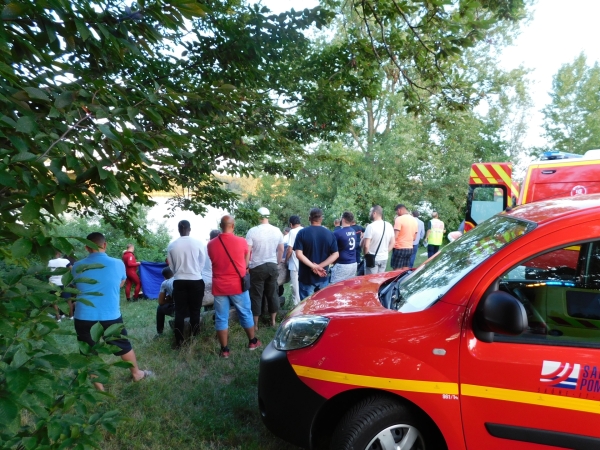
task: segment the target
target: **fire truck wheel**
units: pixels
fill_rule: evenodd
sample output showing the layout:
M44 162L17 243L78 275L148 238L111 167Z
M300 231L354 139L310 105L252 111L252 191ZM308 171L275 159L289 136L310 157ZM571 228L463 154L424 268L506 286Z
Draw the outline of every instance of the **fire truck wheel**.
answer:
M403 450L437 450L447 448L437 429L411 412L405 405L386 397L380 396L372 396L362 401L350 409L341 420L333 434L331 442L331 450L391 450L399 448Z

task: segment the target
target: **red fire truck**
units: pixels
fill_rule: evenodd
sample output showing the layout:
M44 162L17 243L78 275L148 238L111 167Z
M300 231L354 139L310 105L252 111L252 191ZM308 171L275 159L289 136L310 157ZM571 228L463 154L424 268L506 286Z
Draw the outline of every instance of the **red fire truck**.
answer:
M472 165L469 180L469 188L465 221L465 233L493 215L504 210L508 207L548 199L585 194L600 193L600 150L590 150L583 155L554 151L544 153L540 161L534 162L529 166L519 194L519 187L512 178L512 163L477 163Z

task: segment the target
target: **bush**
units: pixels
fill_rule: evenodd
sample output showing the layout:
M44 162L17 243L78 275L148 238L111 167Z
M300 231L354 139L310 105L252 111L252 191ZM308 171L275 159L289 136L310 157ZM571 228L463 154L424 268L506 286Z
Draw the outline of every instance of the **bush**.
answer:
M77 260L86 257L87 253L84 248L75 237L83 238L92 232L98 231L104 234L107 240L107 254L112 257L120 259L128 243L135 244L135 252L137 261L164 262L166 257L166 249L170 241L170 236L164 224L158 224L156 233L149 231L149 224L146 217L147 209L140 209L134 220L125 227L119 229L103 220L98 218L89 219L84 217L71 217L65 220L63 224L56 227L55 234L59 236L73 236L68 240L75 248L74 255ZM128 235L122 230L129 230Z
M110 366L125 366L122 360L111 364L104 362L100 355L112 352L112 346L101 340L102 328L98 325L94 331L98 342L92 350L83 342L78 353L63 351L56 338L61 333L55 320L47 315L54 312L52 304L60 304L59 292L45 280L50 274L44 266L33 266L28 269L16 267L0 276L0 356L0 448L48 449L55 448L82 448L98 447L98 443L102 438L102 429L113 432L121 418L117 411L105 411L103 405L107 394L95 390L89 375L97 376L96 381L108 382ZM107 329L105 335L106 340L118 334L121 330ZM63 278L67 283L71 276L68 272ZM67 332L74 337L75 332Z

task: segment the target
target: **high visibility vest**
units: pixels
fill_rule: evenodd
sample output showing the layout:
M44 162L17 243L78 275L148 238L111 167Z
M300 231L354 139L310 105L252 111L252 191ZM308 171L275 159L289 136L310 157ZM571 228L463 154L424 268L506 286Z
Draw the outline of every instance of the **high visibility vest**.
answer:
M441 220L437 219L432 219L430 223L431 223L430 233L428 239L428 245L441 245L443 240L444 224Z

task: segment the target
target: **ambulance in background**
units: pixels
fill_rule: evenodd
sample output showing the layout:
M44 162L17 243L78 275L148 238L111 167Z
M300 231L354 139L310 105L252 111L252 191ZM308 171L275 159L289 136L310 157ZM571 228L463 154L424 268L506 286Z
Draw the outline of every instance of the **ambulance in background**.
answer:
M492 216L510 207L542 200L586 194L600 193L600 149L586 151L584 155L555 151L549 151L544 153L540 161L534 162L529 166L519 194L519 187L512 178L512 163L474 163L471 168L464 231L468 231Z

